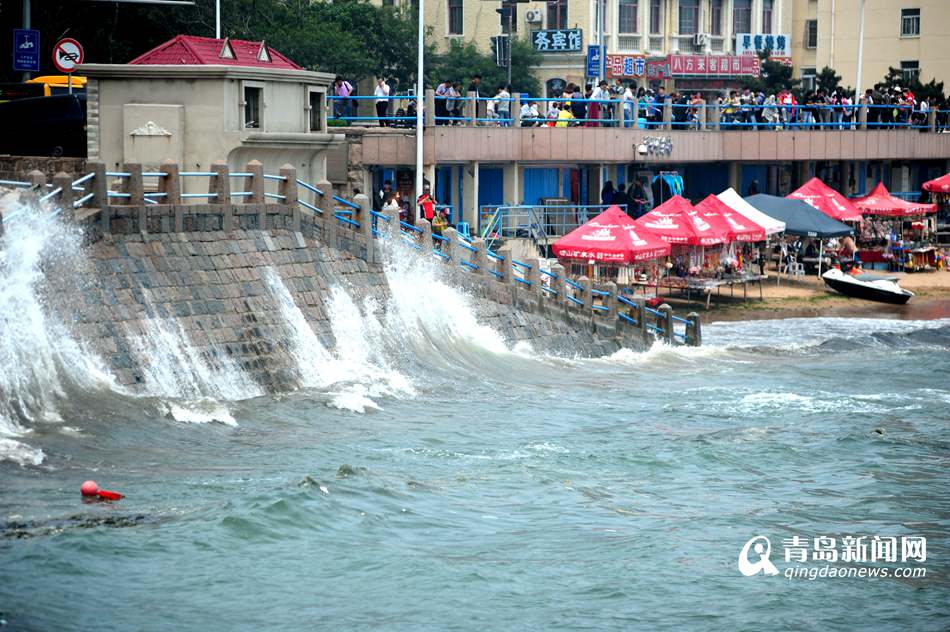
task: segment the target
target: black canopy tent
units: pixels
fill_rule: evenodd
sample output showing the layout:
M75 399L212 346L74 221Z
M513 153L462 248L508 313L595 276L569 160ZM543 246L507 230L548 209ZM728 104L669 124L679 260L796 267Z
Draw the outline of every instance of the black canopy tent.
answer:
M757 194L743 198L751 205L763 213L774 218L786 222L786 234L819 238L818 276L821 277L821 262L823 258L823 239L848 235L853 233L853 229L849 226L830 217L801 200L774 196L765 194Z

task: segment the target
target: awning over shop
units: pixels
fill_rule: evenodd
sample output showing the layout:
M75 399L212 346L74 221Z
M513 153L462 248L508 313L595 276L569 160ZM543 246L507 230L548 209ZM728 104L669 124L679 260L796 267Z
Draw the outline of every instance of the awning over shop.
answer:
M785 223L787 233L802 236L826 238L848 235L853 232L852 228L838 221L831 218L810 205L800 200L780 197L764 194L759 194L744 198L747 202L764 213Z
M711 194L697 204L696 208L704 219L711 223L717 222L724 227L731 241L752 242L765 240L766 234L765 228L752 222L728 206L717 197Z
M917 215L936 212L937 206L933 204L913 203L892 196L882 182L879 182L869 195L853 199L852 203L865 214L895 217L900 217Z
M785 223L775 218L768 216L750 204L733 189L730 188L715 196L728 206L747 219L764 228L767 235L777 234L785 231Z
M610 207L600 214L555 242L551 247L558 258L577 260L602 264L628 264L665 256L670 253L670 245L635 223L620 207L615 205Z
M729 242L728 228L713 225L705 220L697 209L681 196L676 195L636 220L637 224L653 233L661 239L671 244L681 244L697 246L710 246Z
M861 211L853 205L845 196L833 189L817 178L812 178L798 189L789 194L787 198L802 200L831 218L841 221L861 221Z

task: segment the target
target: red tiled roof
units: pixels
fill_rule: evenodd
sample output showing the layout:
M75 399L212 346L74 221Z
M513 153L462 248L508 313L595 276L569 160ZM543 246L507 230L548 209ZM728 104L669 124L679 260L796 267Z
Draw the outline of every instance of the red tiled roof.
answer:
M277 51L267 47L270 61L262 61L258 59L263 42L259 42L231 39L221 39L184 35L179 35L174 38L158 46L134 59L129 63L135 65L220 65L290 69L302 69L297 64ZM227 42L234 54L233 58L220 56Z

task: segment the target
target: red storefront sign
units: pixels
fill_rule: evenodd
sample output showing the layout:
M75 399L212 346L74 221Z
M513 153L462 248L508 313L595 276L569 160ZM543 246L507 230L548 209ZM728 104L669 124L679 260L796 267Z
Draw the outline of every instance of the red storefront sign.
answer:
M628 78L665 79L670 76L668 58L649 58L642 55L608 54L606 58L606 78Z
M750 55L669 55L669 62L670 74L675 77L684 76L760 76L760 63L758 57Z

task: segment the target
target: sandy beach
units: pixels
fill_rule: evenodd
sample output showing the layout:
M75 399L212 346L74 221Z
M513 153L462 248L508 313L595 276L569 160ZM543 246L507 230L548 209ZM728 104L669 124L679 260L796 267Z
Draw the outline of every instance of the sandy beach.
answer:
M691 302L677 296L670 301L679 311L688 306L695 309L706 322L821 316L886 316L905 319L933 319L950 317L950 271L944 270L926 273L894 273L902 287L915 293L915 297L905 306L891 305L847 297L833 291L814 276L793 278L782 275L778 283L774 269L762 284L762 299L759 300L759 285L749 285L748 300L743 300L741 287L737 287L733 297L725 287L719 295L713 294L709 309L694 296Z

